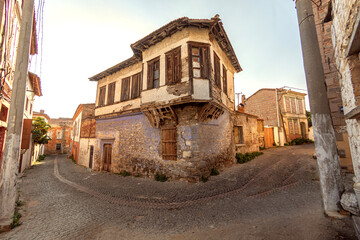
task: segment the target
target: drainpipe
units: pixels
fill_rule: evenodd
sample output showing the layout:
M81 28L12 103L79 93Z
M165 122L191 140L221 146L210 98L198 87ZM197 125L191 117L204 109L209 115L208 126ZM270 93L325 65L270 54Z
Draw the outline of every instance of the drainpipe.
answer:
M325 83L324 75L319 47L315 25L311 1L309 0L296 0L296 6L300 32L304 66L305 71L313 124L314 128L315 146L320 177L320 183L321 187L323 204L326 215L335 215L339 209L338 205L341 195L344 191L344 187L341 179L340 168L334 129L333 128Z

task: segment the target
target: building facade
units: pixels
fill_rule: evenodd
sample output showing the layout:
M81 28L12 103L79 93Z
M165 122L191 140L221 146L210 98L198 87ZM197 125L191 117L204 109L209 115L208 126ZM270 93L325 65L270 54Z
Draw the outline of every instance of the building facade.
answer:
M336 140L341 166L353 170L349 142L349 138L346 125L341 94L340 78L338 74L338 70L335 61L334 48L332 40L332 36L331 27L333 22L331 8L330 4L332 0L325 0L321 2L317 2L317 5L313 4L314 17L321 56L327 90L327 95L328 97L332 120L335 132Z
M177 19L164 26L131 45L134 56L90 78L98 83L95 112L96 124L96 140L93 169L97 170L117 172L125 170L135 175L152 176L158 172L174 178L179 178L191 181L197 181L204 175L208 175L213 167L220 168L234 163L235 149L232 115L234 111L234 74L242 70L219 17L210 19L190 19L186 17Z
M70 154L71 152L71 137L73 129L73 126L72 119L68 118L59 118L57 119L50 119L49 123L51 127L48 132L48 136L52 139L46 144L45 145L45 154Z
M73 125L72 144L71 153L77 164L90 168L92 168L93 164L94 148L96 142L95 135L96 128L95 113L95 104L80 104L77 109L73 117Z
M274 143L282 146L286 143L296 138L308 138L308 125L305 107L305 98L306 94L290 90L291 89L271 89L265 88L259 90L245 100L245 112L261 117L260 118L264 120L264 126L273 129Z

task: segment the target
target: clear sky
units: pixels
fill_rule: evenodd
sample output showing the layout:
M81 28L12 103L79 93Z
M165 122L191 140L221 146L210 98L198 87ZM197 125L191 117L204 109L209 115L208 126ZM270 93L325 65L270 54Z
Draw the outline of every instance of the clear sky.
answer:
M43 43L39 46L42 51L42 65L38 57L32 60L32 69L41 76L43 96L35 98L34 111L42 109L52 118L65 117L72 117L79 103L90 103L95 102L96 90L96 82L90 82L88 78L128 58L133 55L130 45L160 27L177 18L185 16L192 18L209 18L219 14L243 70L235 76L235 92L241 92L249 96L261 88L278 88L286 86L306 89L295 3L291 0L196 0L184 0L180 1L160 0L149 1L141 0L53 0L45 2L43 14L43 31L42 35Z

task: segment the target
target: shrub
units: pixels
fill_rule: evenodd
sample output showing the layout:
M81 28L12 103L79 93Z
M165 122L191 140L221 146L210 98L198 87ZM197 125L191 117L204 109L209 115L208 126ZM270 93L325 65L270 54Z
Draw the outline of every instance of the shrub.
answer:
M132 175L131 174L125 170L124 170L122 171L121 171L118 173L117 174L122 176L125 177Z
M12 229L20 225L21 223L20 224L20 219L22 216L18 211L16 208L13 216L13 222L11 223L11 227Z
M297 138L293 139L290 143L289 141L289 145L299 145L311 143L315 142L309 139L303 138Z
M215 176L220 174L218 170L216 168L212 168L210 174L211 176Z
M45 159L46 155L39 155L37 160L35 161L39 162L43 161Z
M208 181L208 177L205 177L203 174L201 177L201 181L205 183L206 182Z
M155 181L158 181L163 182L167 181L168 177L164 174L160 173L156 173L154 176Z
M238 163L241 164L245 163L252 160L258 156L262 155L264 153L262 152L254 152L250 153L244 153L246 154L238 153L236 154L236 158Z

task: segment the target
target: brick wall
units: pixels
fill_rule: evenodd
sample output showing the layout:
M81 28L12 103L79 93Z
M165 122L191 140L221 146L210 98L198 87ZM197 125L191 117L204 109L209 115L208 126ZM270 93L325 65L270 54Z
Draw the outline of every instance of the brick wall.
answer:
M255 115L264 120L264 125L267 126L278 126L276 110L276 105L275 90L273 89L261 89L246 100L245 111L247 113Z

